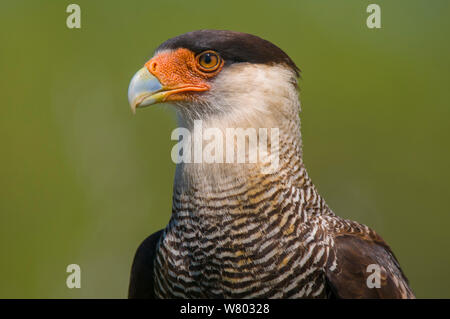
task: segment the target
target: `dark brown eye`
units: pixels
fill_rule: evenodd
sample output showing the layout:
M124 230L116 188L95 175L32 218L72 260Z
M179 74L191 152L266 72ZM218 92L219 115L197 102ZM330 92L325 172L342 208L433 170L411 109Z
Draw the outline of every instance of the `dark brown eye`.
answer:
M203 71L209 72L214 71L220 66L221 62L221 60L217 53L213 51L206 51L197 56L197 60L199 65Z

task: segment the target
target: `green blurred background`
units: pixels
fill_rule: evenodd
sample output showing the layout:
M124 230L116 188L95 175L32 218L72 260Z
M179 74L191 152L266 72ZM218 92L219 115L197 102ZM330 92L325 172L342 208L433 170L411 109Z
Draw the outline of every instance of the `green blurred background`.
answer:
M132 76L147 60L158 45L170 37L196 29L208 28L236 30L255 34L274 42L288 53L302 70L301 91L303 110L302 117L305 160L309 173L333 210L339 215L360 221L376 229L393 247L418 297L450 297L449 137L450 1L337 1L193 1L30 1L1 1L0 10L0 298L126 298L130 267L136 247L149 234L165 226L170 216L174 166L170 157L170 133L176 126L173 111L164 105L144 110L133 116L127 102L127 87ZM81 289L67 289L65 267L72 263L80 264L82 270ZM73 2L81 5L82 29L66 28L66 6ZM381 6L382 29L368 29L366 7L373 2Z

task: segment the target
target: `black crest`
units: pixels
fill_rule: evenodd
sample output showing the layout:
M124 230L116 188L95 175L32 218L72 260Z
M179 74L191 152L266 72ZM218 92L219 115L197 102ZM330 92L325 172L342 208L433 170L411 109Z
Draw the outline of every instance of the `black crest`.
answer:
M254 35L238 32L222 30L199 30L197 31L189 32L170 39L159 46L156 51L168 49L186 48L196 53L199 53L206 50L213 50L219 53L225 61L226 64L245 62L261 64L276 64L281 63L287 65L299 76L299 69L286 53L278 47L270 42Z

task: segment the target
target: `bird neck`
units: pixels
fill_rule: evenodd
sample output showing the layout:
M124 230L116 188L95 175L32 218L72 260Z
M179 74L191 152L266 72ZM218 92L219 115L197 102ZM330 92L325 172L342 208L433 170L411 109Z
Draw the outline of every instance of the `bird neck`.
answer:
M253 118L248 116L239 118L236 114L231 114L227 117L216 118L212 117L202 122L202 134L210 128L215 128L227 138L226 132L227 128L246 130L253 127L258 141L267 136L262 136L260 129L278 130L278 141L270 140L271 134L267 143L268 162L260 161L250 164L251 152L260 152L260 144L252 145L248 143L245 150L246 163L226 162L226 146L231 144L236 152L237 147L236 143L238 139L233 139L233 143L223 142L224 154L220 157L222 162L209 163L200 161L196 163L181 163L177 164L174 187L174 214L187 211L195 212L199 214L206 213L210 217L215 214L227 218L248 208L255 207L269 201L275 207L281 207L288 196L297 196L306 206L316 206L321 209L323 203L314 186L310 180L303 164L299 113L300 105L297 98L289 100L290 105L284 105L283 110L276 106L272 106L271 111L264 114L259 114ZM203 140L202 144L204 148L209 141L205 141L204 136L198 136L201 131L195 128L196 122L184 123L190 132L194 132L192 140ZM193 145L190 152L195 152Z

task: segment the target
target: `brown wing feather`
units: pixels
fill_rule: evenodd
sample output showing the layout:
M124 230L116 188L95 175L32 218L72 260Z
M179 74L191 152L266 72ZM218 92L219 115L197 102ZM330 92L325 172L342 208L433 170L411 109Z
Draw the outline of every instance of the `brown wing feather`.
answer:
M389 247L380 236L370 230L364 233L352 233L345 232L337 234L335 238L335 251L337 264L334 271L330 270L334 268L330 264L326 273L328 285L334 297L341 298L388 298L392 299L403 298L415 298L406 278L401 269L397 260ZM373 270L368 272L368 266L372 264L379 265L381 270L380 283L380 288L369 288L367 284L367 280L370 275L374 273Z
M153 273L156 247L163 231L162 229L146 238L141 244L137 250L134 259L131 272L128 296L130 298L142 298L151 299L155 298L154 291L154 282Z

